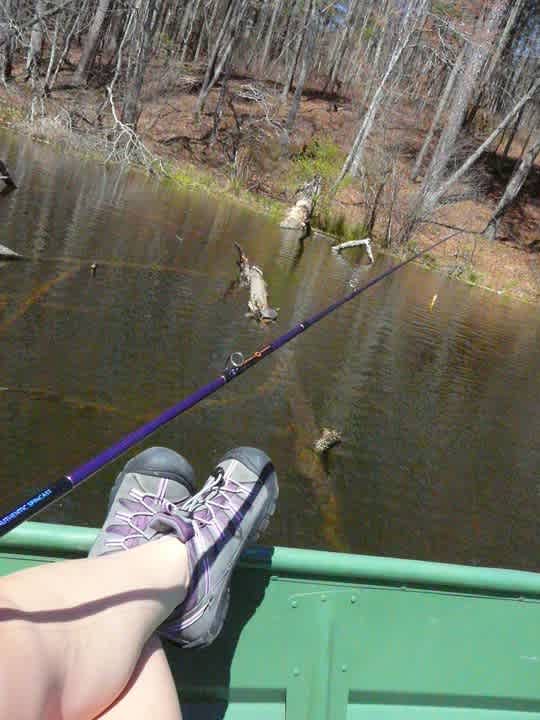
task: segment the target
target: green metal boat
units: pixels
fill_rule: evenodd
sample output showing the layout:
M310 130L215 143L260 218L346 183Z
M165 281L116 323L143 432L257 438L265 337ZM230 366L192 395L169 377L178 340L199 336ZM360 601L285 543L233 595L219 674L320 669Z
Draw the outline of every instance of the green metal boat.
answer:
M255 547L245 554L233 580L231 609L224 631L211 648L189 651L167 648L183 706L184 719L281 720L406 720L410 718L446 720L540 718L540 574L533 573L294 549ZM97 532L88 528L27 522L0 540L0 575L41 563L85 555Z

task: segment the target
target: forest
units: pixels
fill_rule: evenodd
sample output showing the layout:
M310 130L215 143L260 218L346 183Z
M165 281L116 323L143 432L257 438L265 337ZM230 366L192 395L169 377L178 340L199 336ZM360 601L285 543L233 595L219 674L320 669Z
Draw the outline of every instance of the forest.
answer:
M135 164L188 185L252 197L267 210L280 211L302 185L319 175L321 191L312 225L346 240L370 237L378 247L406 253L449 233L453 239L431 262L456 277L530 300L540 300L540 6L534 0L4 0L0 4L0 60L2 121L39 139L96 155L108 161Z

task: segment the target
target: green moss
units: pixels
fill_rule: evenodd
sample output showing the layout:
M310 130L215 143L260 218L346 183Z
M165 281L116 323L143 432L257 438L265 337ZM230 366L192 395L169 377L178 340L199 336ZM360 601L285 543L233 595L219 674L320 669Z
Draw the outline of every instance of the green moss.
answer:
M435 269L438 267L438 263L437 259L431 254L427 253L422 256L422 262L427 268L431 269Z
M322 203L317 209L312 220L312 225L324 232L346 241L360 239L366 236L367 233L365 227L362 223L349 223L343 213L339 213Z
M346 156L343 150L336 144L326 138L314 136L302 149L291 162L290 175L290 181L296 185L312 180L314 176L318 175L322 178L323 186L329 187L335 182L341 170ZM344 181L343 186L348 182Z
M24 115L23 111L19 108L8 103L0 99L0 124L9 124L22 121L24 119Z
M377 31L377 26L372 22L368 22L363 32L363 40L366 44L369 40L369 39L375 35Z
M168 163L165 167L166 175L163 182L169 183L178 188L205 192L216 196L225 197L230 201L246 206L257 212L263 213L274 220L281 219L284 211L284 205L280 202L255 195L244 188L240 180L233 178L227 185L215 179L213 175L190 165L176 166Z
M445 16L456 17L458 12L456 8L447 0L434 0L432 7L432 12L436 15L441 16Z
M481 274L476 271L472 268L470 268L466 276L468 284L477 285L481 282Z

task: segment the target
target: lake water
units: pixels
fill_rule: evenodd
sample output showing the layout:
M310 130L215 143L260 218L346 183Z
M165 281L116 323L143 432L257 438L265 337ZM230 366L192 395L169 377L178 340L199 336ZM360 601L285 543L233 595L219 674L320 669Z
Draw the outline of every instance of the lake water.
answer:
M154 444L169 445L189 457L202 484L220 455L235 445L256 445L266 450L276 465L281 487L280 504L263 542L295 546L492 566L540 570L540 346L538 310L409 265L354 300L154 435L139 448ZM232 351L249 353L396 262L383 255L369 268L360 253L340 258L321 237L307 239L302 252L296 241L262 216L201 194L177 191L146 176L77 159L2 131L0 151L20 188L0 201L0 242L30 258L28 262L0 264L0 436L2 452L0 514L121 438L125 434L220 374ZM101 525L110 484L132 450L40 516L43 521ZM264 268L272 306L280 308L278 322L265 328L246 318L247 291L230 289L236 273L234 240L239 241L251 261ZM324 466L310 449L322 427L337 428L344 436Z

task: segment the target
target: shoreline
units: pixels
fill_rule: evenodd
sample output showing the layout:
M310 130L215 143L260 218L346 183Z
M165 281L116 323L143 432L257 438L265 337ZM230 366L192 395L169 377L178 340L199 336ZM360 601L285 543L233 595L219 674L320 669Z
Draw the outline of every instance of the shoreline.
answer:
M165 155L157 154L153 146L149 151L162 168L155 171L136 162L108 160L105 150L100 150L98 146L85 150L78 133L65 128L57 127L55 132L40 132L39 127L33 127L25 120L22 108L24 98L20 93L16 96L19 103L9 102L4 91L0 93L0 126L9 131L29 137L35 142L46 144L58 149L64 148L74 155L93 160L105 166L121 166L127 171L135 171L154 176L161 182L177 189L205 193L211 197L223 199L278 222L291 202L251 190L240 183L233 183L208 166L185 161L176 161ZM523 287L513 271L499 267L508 249L502 243L490 241L471 232L469 240L472 245L471 256L479 251L478 245L483 245L496 262L498 271L496 279L481 270L475 271L475 263L466 263L463 273L454 273L445 263L451 258L456 258L462 252L467 233L463 232L457 240L451 238L433 253L417 259L412 264L505 298L529 305L540 305L540 282L536 291ZM330 232L324 227L319 227L315 218L311 235L318 234L327 238L329 243L352 239L358 224L349 221L346 214L338 209L339 201L335 200L324 209L326 219L339 228L342 232ZM401 261L433 243L439 237L435 234L415 236L409 244L400 248L384 248L375 231L371 236L372 245L375 251ZM538 272L540 277L540 255L535 258L532 253L528 255L539 264ZM527 254L525 250L516 250L525 258Z

